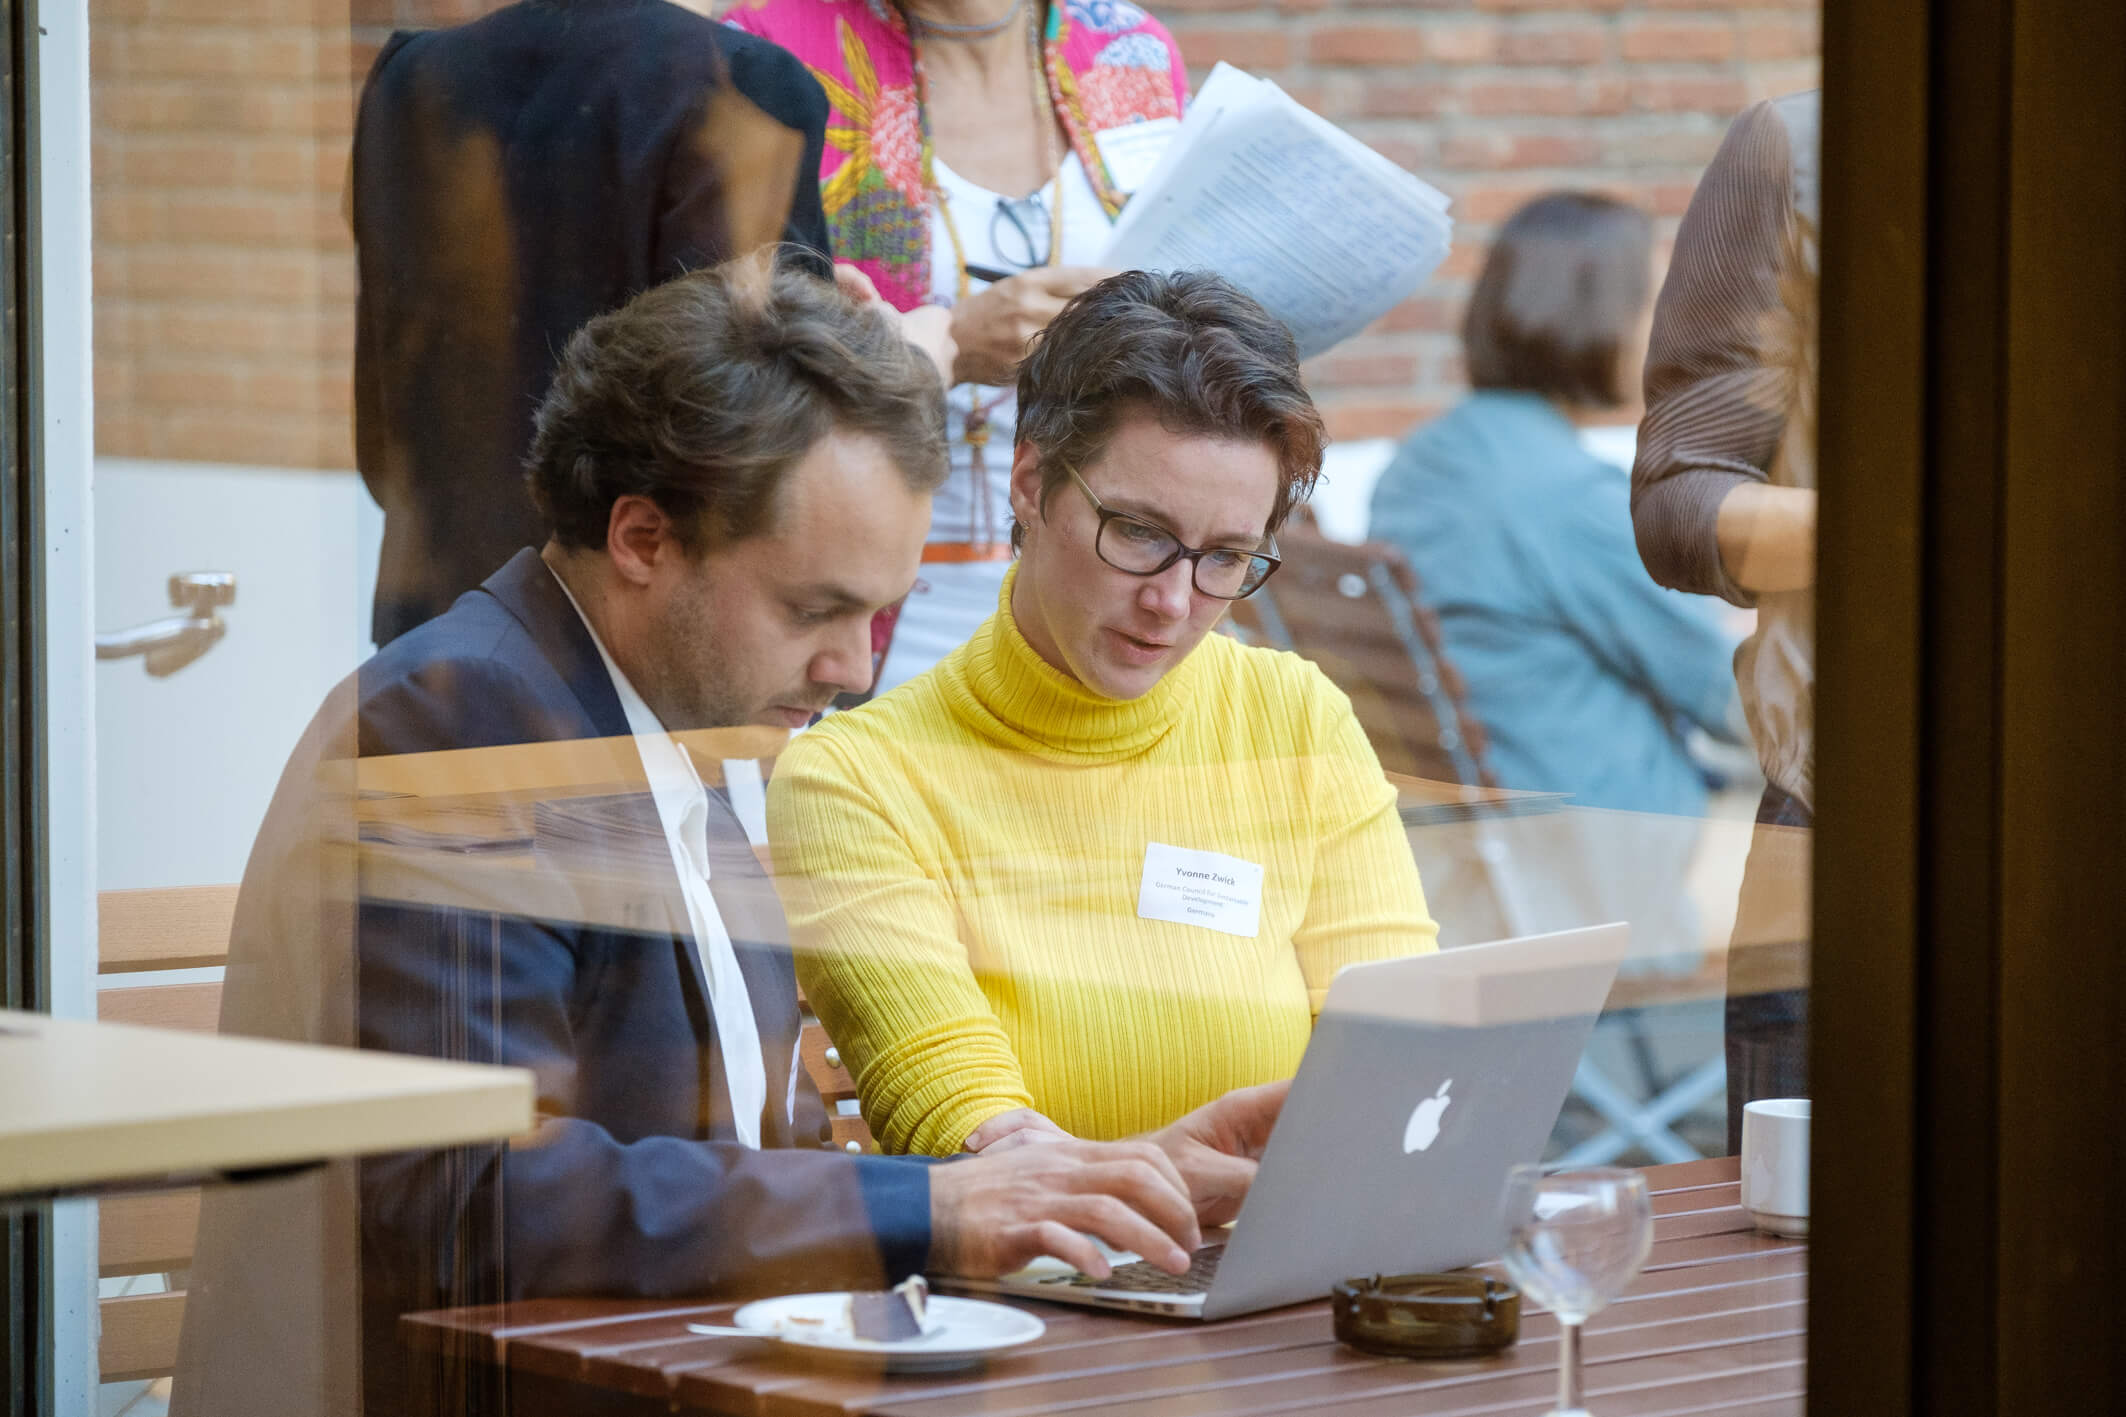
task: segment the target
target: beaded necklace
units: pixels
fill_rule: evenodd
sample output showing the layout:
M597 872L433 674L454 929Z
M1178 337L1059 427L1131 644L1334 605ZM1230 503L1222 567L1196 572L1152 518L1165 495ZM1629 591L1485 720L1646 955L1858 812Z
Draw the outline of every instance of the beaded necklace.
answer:
M918 33L941 39L972 41L999 33L1018 16L1027 0L1014 0L1011 9L995 21L962 24L944 23L909 15L911 35Z
M964 244L954 216L950 200L936 176L934 144L928 109L929 84L917 35L921 22L909 23L920 135L920 170L922 183L941 214L955 262L955 303L968 300L972 284ZM1059 265L1063 236L1063 163L1056 139L1052 90L1040 39L1040 7L1031 8L1028 25L1029 58L1037 127L1044 137L1044 157L1054 173L1050 204L1049 243L1045 266ZM985 454L990 435L990 415L1012 392L1005 388L987 399L975 398L963 424L963 438L970 450L973 490L969 543L984 548L998 543L997 526Z

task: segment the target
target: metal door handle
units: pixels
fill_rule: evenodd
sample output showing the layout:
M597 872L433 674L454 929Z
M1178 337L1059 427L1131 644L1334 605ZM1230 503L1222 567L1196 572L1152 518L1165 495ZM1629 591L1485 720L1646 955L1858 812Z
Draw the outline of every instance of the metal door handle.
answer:
M100 661L142 655L149 675L164 678L198 658L223 637L227 628L217 611L234 603L236 593L235 573L216 571L176 573L168 581L169 600L180 613L126 630L95 636L96 656Z

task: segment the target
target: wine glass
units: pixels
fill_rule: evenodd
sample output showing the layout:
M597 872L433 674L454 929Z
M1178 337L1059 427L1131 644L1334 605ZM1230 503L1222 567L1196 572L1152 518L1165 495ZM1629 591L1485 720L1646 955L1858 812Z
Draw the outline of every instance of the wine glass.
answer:
M1628 1169L1598 1168L1547 1174L1540 1165L1526 1164L1511 1168L1503 1192L1502 1215L1507 1236L1504 1265L1524 1293L1551 1310L1559 1323L1559 1400L1550 1417L1585 1417L1580 1358L1580 1326L1627 1287L1649 1254L1653 1231L1651 1206L1643 1174Z

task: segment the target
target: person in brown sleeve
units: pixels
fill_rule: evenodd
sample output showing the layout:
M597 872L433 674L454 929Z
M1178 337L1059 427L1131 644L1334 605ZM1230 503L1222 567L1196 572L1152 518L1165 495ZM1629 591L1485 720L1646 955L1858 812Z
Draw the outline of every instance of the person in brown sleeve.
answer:
M1736 680L1767 782L1741 893L1729 965L1726 1011L1730 1149L1738 1150L1743 1104L1758 1097L1806 1096L1809 829L1813 810L1813 596L1817 493L1815 468L1819 94L1808 92L1756 105L1737 118L1696 191L1677 235L1673 261L1656 308L1645 375L1646 405L1633 475L1632 516L1640 555L1654 580L1680 590L1717 595L1758 612L1757 629L1736 654Z

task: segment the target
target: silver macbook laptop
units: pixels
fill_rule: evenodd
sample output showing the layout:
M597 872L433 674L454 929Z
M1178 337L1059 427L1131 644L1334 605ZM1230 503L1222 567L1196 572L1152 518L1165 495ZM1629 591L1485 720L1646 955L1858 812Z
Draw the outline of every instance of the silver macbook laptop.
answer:
M1497 1200L1509 1166L1539 1159L1628 942L1628 926L1612 924L1345 968L1334 981L1250 1192L1226 1242L1204 1246L1187 1276L1171 1276L1125 1253L1104 1281L1051 1259L991 1282L948 1280L951 1286L1186 1318L1213 1319L1326 1296L1338 1280L1358 1275L1447 1270L1493 1258L1504 1245Z

